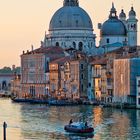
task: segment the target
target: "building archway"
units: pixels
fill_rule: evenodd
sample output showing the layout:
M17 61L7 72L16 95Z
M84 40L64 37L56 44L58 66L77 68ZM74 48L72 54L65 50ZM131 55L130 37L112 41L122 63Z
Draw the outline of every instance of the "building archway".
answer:
M59 46L59 42L56 42L56 46Z

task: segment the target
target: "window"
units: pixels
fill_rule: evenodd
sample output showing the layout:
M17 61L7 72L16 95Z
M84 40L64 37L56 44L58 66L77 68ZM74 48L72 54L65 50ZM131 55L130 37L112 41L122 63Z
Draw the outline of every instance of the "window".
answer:
M83 93L83 83L81 86L81 90Z
M109 39L107 39L106 42L109 43L110 43Z
M140 87L140 80L138 80L138 87Z
M79 51L82 51L83 49L83 43L81 42L79 42Z
M78 27L78 20L76 20L76 27Z
M76 44L77 43L73 42L73 48L76 49Z
M59 42L56 42L56 46L59 46Z
M140 99L139 97L138 103L140 106Z
M89 87L91 87L91 83L89 83Z
M82 79L84 79L84 75L82 73L81 78Z
M84 68L84 65L82 63L81 65L81 70L85 69Z
M61 26L62 21L60 19L59 23Z

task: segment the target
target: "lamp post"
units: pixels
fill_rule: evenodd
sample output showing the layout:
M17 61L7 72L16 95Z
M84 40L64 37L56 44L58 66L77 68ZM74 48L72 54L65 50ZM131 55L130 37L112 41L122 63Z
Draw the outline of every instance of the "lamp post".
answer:
M3 140L6 140L6 131L7 125L5 121L3 124Z

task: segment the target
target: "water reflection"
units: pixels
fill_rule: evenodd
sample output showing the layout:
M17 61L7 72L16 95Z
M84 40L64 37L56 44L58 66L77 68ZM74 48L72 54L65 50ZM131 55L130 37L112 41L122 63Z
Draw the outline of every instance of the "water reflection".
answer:
M107 139L131 139L135 140L140 139L140 110L125 110L121 113L120 109L104 108L89 106L83 106L61 107L57 107L49 106L41 105L43 106L38 105L22 104L11 103L11 100L0 99L0 119L1 127L4 120L8 123L7 134L7 140L32 140L30 139L39 140L57 140L55 139L64 140L79 140L94 139L98 140ZM94 126L95 130L94 134L90 135L79 135L71 133L64 132L64 125L68 123L70 119L77 120L86 120L90 124ZM2 137L2 129L0 129L0 134Z

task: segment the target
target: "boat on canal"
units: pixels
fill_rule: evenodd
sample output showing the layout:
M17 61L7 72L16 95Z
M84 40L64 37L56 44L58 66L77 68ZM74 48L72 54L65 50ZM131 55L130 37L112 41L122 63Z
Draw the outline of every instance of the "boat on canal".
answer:
M48 104L48 100L41 99L37 99L25 98L11 98L13 102L20 103L25 103L38 104Z
M87 122L83 123L84 122L71 122L70 124L66 125L65 124L64 130L68 132L77 133L85 134L86 133L93 133L94 132L94 128L92 126L88 126Z
M13 102L20 103L28 103L32 102L32 99L24 98L11 98Z

